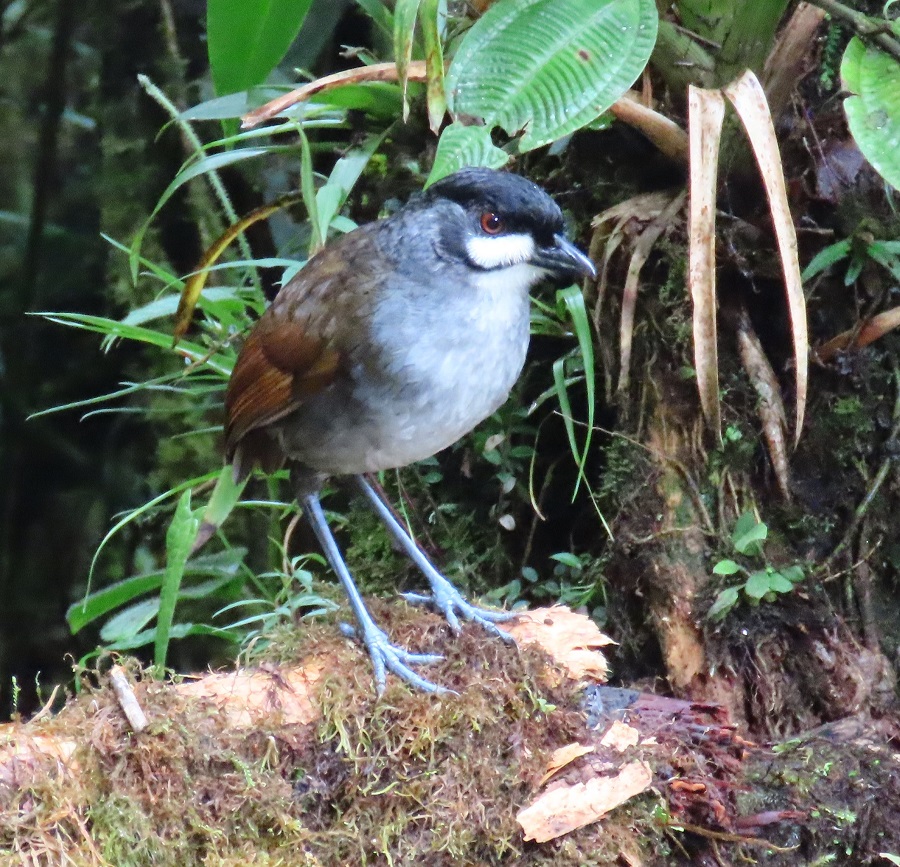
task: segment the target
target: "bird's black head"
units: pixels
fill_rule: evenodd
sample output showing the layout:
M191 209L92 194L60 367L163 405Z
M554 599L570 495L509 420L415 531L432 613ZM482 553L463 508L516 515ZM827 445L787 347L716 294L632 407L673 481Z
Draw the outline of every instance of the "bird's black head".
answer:
M484 168L466 168L435 182L424 194L422 203L426 205L448 200L460 207L442 233L443 248L479 271L491 271L524 266L532 272L532 283L544 278L569 282L583 274L594 275L594 267L588 258L565 238L562 212L550 196L532 182L520 176Z

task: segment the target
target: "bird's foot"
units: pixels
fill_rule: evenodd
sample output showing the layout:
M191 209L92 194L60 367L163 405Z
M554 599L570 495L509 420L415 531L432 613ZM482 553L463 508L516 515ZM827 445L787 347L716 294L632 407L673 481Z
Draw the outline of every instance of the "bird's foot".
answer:
M485 609L472 605L440 572L427 573L432 590L431 594L403 593L403 598L412 604L429 604L444 616L454 633L460 633L460 618L480 625L489 633L509 643L514 643L514 637L496 625L517 618L517 613Z
M360 640L364 643L372 662L378 695L383 693L386 682L386 672L391 672L414 687L423 691L436 694L456 694L454 691L447 689L424 678L414 671L410 666L421 664L430 664L441 661L444 657L434 654L422 654L412 653L391 643L386 633L373 623L361 624L361 630L348 623L340 623L340 629L344 635Z

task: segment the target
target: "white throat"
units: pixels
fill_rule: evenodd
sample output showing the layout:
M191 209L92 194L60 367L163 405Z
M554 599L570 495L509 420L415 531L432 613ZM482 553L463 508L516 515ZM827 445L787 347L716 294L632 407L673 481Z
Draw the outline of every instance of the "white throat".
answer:
M527 233L515 233L495 236L474 236L467 239L466 246L468 256L472 263L479 267L487 270L526 263L532 256L536 245L531 235Z

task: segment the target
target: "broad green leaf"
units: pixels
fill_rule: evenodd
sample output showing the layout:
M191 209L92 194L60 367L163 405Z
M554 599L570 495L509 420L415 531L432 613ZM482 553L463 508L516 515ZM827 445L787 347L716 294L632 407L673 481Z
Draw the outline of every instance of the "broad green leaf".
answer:
M116 642L131 639L147 626L151 619L158 614L159 606L159 598L150 598L130 605L108 620L103 626L100 632L100 637L104 643Z
M373 22L386 36L391 37L394 31L394 16L381 0L356 0L357 4L364 9Z
M238 501L246 483L245 481L235 483L230 467L225 466L221 472L203 514L203 523L209 522L217 526L222 524L231 512Z
M81 601L72 604L65 615L74 635L89 623L147 593L157 590L162 584L164 570L159 569L125 579L91 594ZM192 558L185 566L185 576L197 576L214 575L224 583L234 579L246 553L246 549L238 547L208 555ZM186 597L193 589L183 590L181 595Z
M727 558L716 563L713 568L713 574L726 576L735 574L740 571L740 566L734 561Z
M574 570L580 571L583 567L581 560L575 555L569 552L560 552L549 556L550 558Z
M715 32L716 25L723 19L730 21L733 17L735 4L734 0L677 0L675 4L680 21L685 26L707 38L711 38L711 34Z
M740 554L755 554L762 550L759 543L765 540L767 536L767 528L765 524L758 522L753 512L744 512L737 521L732 536L733 545Z
M483 119L489 128L500 126L512 137L524 129L518 148L524 152L555 140L592 122L611 106L643 71L655 43L658 19L655 0L501 0L497 0L466 34L449 68L446 87L453 117L468 115Z
M225 629L215 627L204 624L183 623L173 625L168 634L169 639L180 639L195 635L210 636L234 642L240 639L240 635L230 632ZM158 630L154 628L140 632L131 638L125 639L110 644L105 648L109 650L130 650L146 646L155 642Z
M850 262L844 277L844 285L849 287L854 284L860 275L866 262L865 257L857 255L851 258Z
M218 529L225 521L239 501L247 481L235 482L233 476L233 471L231 465L227 465L222 468L212 493L203 514L193 546L194 550L200 548Z
M235 93L215 97L188 108L178 114L179 121L237 119L254 109L288 92L291 88L284 86L262 86ZM279 113L279 118L296 118L302 120L305 126L314 125L338 125L346 120L344 113L336 110L328 99L317 99L304 101ZM267 137L279 132L286 132L295 128L293 120L291 124L283 124L256 129L203 144L204 148L218 147L256 137Z
M216 93L222 95L242 91L263 82L284 56L299 31L313 0L207 0L207 35L210 66Z
M888 246L889 242L885 243L876 241L868 244L866 250L867 254L875 261L889 271L895 280L900 280L900 263L895 252L891 251Z
M900 189L900 64L889 55L874 47L868 46L855 36L846 49L841 67L841 75L845 89L854 93L843 102L851 132L863 154L888 183Z
M744 585L744 591L748 597L757 601L761 599L769 592L773 589L771 581L772 575L766 570L759 570L751 573Z
M395 120L402 109L402 91L398 85L386 82L369 82L360 84L350 84L329 89L316 95L316 100L326 104L331 108L350 109L364 112L376 119ZM410 88L421 86L411 84ZM303 126L310 126L305 122Z
M788 593L793 590L793 586L792 582L779 572L775 571L769 575L770 590L776 593Z
M178 307L180 295L165 295L131 311L123 318L122 322L127 325L140 325L173 315ZM232 287L211 287L203 290L202 296L208 300L216 301L236 297L238 292Z
M426 183L426 187L440 179L464 167L470 166L496 168L502 168L509 160L509 154L494 145L491 139L490 130L484 126L466 126L457 122L449 125L444 129L440 137L432 169Z
M135 598L158 588L162 579L162 571L131 577L89 595L83 600L71 605L66 615L71 631L74 635L89 623L113 610L119 608Z
M739 596L739 589L735 587L731 587L723 590L719 593L707 613L708 618L715 621L722 620L727 614L737 603Z
M803 580L804 576L804 570L798 565L792 565L779 569L780 572L785 578L793 583L797 583Z
M160 669L164 668L178 594L184 575L186 564L199 528L200 520L191 507L191 492L189 488L180 497L166 536L166 565L160 593L154 653L154 663Z
M762 549L761 542L765 540L767 536L767 528L765 524L758 524L746 533L736 538L735 543L735 548L740 554L751 555L759 554Z

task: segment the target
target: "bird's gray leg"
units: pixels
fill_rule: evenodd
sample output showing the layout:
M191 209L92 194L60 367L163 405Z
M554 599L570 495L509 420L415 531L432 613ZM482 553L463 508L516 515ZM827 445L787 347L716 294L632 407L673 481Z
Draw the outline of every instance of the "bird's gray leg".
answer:
M301 495L301 505L317 537L329 563L341 582L362 634L362 639L372 660L378 694L382 693L385 685L386 671L390 671L416 688L433 693L446 693L451 692L423 678L409 667L415 664L432 663L442 659L439 655L414 654L391 644L385 632L378 627L369 613L332 534L321 506L317 492Z
M516 618L514 613L488 610L473 606L462 595L431 563L398 521L391 510L364 476L359 475L354 477L359 488L393 537L425 576L431 587L431 595L403 594L409 602L429 602L442 613L453 630L459 632L459 616L479 624L489 632L507 641L513 641L513 637L495 624Z

